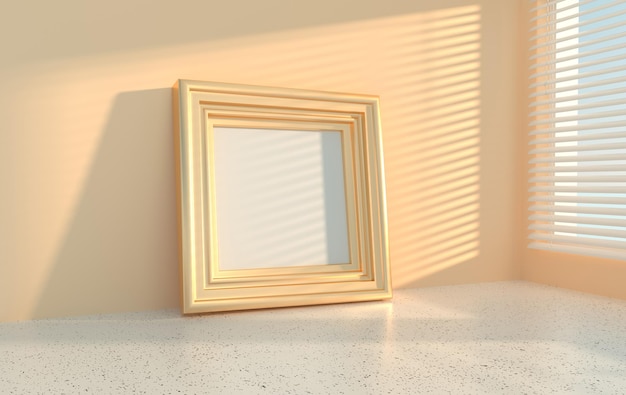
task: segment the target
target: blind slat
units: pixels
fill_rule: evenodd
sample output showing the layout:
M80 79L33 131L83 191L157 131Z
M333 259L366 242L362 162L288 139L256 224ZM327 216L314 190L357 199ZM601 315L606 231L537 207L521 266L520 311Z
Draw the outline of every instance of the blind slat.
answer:
M611 133L594 133L590 134L556 137L540 138L536 138L529 142L529 145L538 145L559 143L568 142L579 142L591 140L604 140L611 139L626 138L626 132L613 132Z
M626 175L612 175L590 176L569 176L546 176L532 177L530 180L531 183L555 183L559 182L594 183L626 183Z
M599 111L587 114L582 115L568 116L555 117L550 119L541 119L530 122L530 126L540 125L545 124L550 124L556 122L567 122L585 120L600 118L609 118L622 116L626 116L626 110L616 110L612 111Z
M619 205L626 206L626 197L617 197L595 196L569 196L547 195L537 195L529 197L529 202L548 202L555 203L553 202L576 203L592 204L613 205Z
M602 239L559 235L554 235L537 233L533 233L528 237L533 240L539 240L557 244L581 245L594 246L606 248L612 248L619 249L623 251L626 250L626 242ZM624 253L622 252L622 259Z
M534 157L528 162L532 164L545 163L562 163L585 162L593 162L600 161L604 162L609 161L622 161L626 160L625 154L605 154L601 155L569 156L556 156L552 155L546 156Z
M626 98L612 100L598 101L586 104L579 104L570 106L556 107L551 108L539 111L534 111L529 114L530 117L534 117L542 115L548 115L558 113L577 111L583 110L598 109L610 107L622 106L626 106Z
M543 134L548 133L575 132L579 131L588 130L608 129L626 126L626 123L622 120L619 121L603 122L584 124L571 125L559 127L540 129L535 130L535 132Z
M568 223L583 224L589 225L606 226L619 227L623 225L623 221L615 219L607 218L593 218L585 216L549 215L540 215L531 215L529 219L536 222Z
M536 1L534 2L539 4L537 5L532 7L529 11L530 13L534 13L540 10L546 9L550 9L555 6L553 5L557 2L554 0L539 0L541 1Z
M584 145L576 144L578 145L556 146L547 147L532 149L530 152L531 155L535 154L550 153L578 152L595 151L605 150L626 149L626 143L618 143L610 144L598 143L591 141Z
M578 186L534 186L529 189L530 192L536 192L541 193L545 192L550 193L579 193L602 194L626 194L626 187L595 186Z
M557 212L566 213L583 214L594 215L615 216L626 217L626 209L607 207L598 207L572 206L554 205L534 205L530 207L530 210L534 212Z
M624 259L624 254L623 250L619 249L591 248L571 244L565 245L541 243L530 243L527 247L534 249L548 250L553 251L581 255L589 255L603 258L614 259Z
M611 89L607 89L600 91L594 91L589 93L569 95L566 100L562 97L556 97L559 92L536 92L531 95L535 100L529 104L529 108L548 106L554 106L565 101L577 101L588 99L592 99L600 97L607 97L616 95L620 95L624 93L624 88L613 88ZM612 81L606 80L606 84L601 84L610 86L614 84L626 83L626 78L616 78ZM540 96L549 96L555 98L544 100L546 99L539 100L536 98ZM563 91L572 90L571 88L563 89ZM601 86L596 84L593 87ZM576 88L580 90L580 87Z
M597 236L610 238L623 239L626 241L626 231L622 230L600 228L575 225L570 226L564 225L553 225L534 224L529 227L530 230L542 230L551 232L570 233L582 235Z
M597 172L626 172L626 164L622 165L619 164L615 165L599 165L583 166L585 165L577 166L579 165L571 166L546 166L534 167L528 170L531 173L567 173L572 172L576 173Z

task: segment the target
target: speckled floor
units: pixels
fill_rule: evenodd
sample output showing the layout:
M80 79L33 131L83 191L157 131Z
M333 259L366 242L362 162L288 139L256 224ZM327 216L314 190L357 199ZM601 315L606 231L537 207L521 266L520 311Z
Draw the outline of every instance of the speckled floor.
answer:
M506 282L396 291L393 301L230 313L182 318L177 311L164 311L83 317L0 324L0 393L99 393L271 394L492 393L626 393L626 301L609 299L523 282Z

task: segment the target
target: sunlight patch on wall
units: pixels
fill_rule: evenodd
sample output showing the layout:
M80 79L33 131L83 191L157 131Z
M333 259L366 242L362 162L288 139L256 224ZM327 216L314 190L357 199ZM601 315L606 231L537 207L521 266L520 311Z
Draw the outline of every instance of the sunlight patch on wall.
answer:
M411 82L392 91L397 106L388 109L385 127L397 131L386 143L386 163L389 175L388 184L390 231L394 284L401 287L438 272L477 258L480 250L480 175L480 9L477 5L424 14L422 23L415 24L393 42L404 42L403 46L393 47L390 56L396 60L395 81Z

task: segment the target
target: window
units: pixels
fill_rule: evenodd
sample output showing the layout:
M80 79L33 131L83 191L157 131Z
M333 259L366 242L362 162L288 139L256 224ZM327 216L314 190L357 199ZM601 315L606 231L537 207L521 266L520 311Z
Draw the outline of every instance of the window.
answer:
M534 0L531 6L530 49L530 158L530 247L565 252L621 259L626 259L626 22L626 1L596 0L578 1L566 0L558 1Z

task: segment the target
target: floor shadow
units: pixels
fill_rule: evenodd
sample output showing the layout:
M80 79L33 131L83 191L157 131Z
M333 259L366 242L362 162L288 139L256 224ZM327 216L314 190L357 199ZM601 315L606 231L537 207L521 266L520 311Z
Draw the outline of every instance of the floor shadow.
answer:
M109 311L116 305L118 311L133 311L176 306L178 289L177 251L174 161L170 88L121 93L115 99L108 122L103 133L72 218L32 315L34 317L64 316Z

